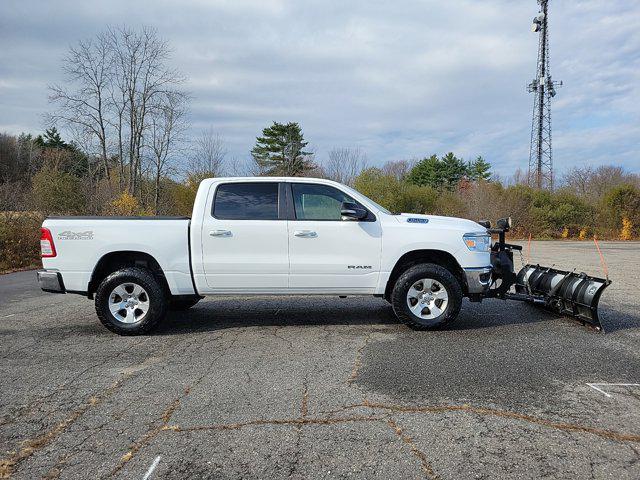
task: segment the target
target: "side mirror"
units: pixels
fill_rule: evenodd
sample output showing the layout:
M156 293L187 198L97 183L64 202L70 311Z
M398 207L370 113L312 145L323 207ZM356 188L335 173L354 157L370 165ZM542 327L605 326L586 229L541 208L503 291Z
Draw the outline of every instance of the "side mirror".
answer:
M367 217L367 210L354 203L348 202L343 202L341 206L341 216L343 220L361 220Z

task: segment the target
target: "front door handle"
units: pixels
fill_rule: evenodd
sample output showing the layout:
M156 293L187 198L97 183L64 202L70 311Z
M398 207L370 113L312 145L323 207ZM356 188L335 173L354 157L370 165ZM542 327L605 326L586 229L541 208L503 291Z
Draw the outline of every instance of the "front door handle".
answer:
M315 231L305 230L296 230L298 231L294 231L294 236L298 237L307 238L313 238L317 237L317 233Z
M213 230L209 232L209 235L213 237L228 237L232 236L232 232L228 230Z

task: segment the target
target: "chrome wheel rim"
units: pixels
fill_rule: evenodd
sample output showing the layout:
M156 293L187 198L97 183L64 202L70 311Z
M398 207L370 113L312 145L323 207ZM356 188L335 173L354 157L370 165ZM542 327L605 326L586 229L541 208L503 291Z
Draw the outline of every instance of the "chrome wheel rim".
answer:
M119 285L113 289L109 296L109 309L114 319L120 323L131 324L138 323L144 319L148 312L150 307L150 303L148 294L145 289L136 283L127 282Z
M407 304L412 313L417 317L421 319L435 319L444 313L448 304L448 294L446 289L439 281L429 278L425 278L414 282L407 293Z

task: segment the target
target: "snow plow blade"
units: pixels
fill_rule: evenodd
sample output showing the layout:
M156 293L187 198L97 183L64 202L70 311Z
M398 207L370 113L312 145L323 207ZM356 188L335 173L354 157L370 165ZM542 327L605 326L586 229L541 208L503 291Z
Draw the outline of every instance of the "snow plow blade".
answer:
M539 300L534 303L543 305L547 308L560 314L573 317L585 324L589 325L598 330L603 330L598 314L598 304L602 293L606 287L610 285L610 280L590 276L584 273L579 273L564 271L537 265L525 265L518 273L515 286L517 293L535 297Z

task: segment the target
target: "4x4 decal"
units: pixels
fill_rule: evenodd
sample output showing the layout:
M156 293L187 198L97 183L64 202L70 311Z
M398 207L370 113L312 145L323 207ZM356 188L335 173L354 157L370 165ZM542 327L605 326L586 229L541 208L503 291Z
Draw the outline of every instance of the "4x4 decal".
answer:
M65 231L58 234L57 236L59 240L93 240L93 231L76 232L70 231Z

